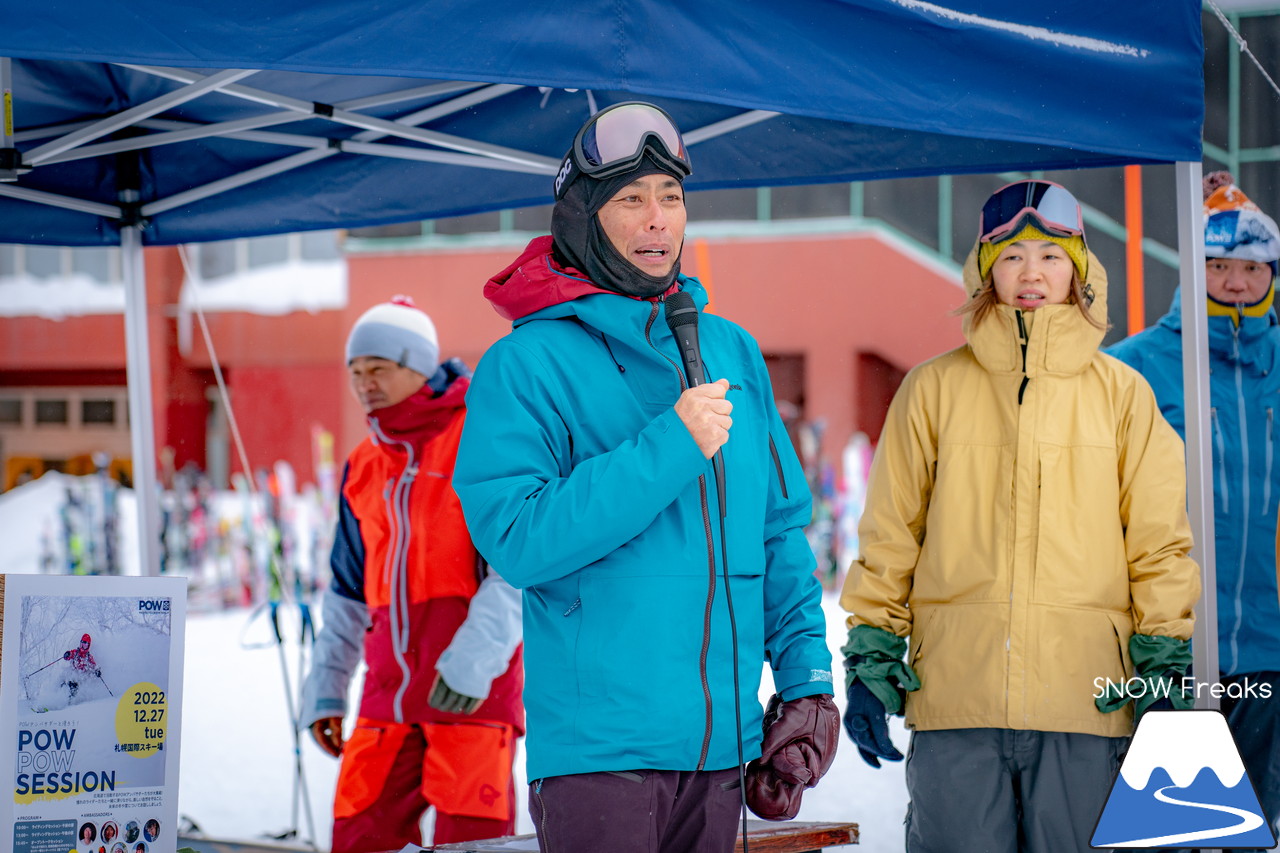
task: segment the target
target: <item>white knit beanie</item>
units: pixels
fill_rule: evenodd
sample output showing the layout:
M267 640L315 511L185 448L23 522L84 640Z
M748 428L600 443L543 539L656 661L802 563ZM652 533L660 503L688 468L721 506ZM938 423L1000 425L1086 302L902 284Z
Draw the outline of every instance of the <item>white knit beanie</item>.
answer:
M439 345L435 327L429 316L416 307L410 297L398 294L391 301L374 306L361 315L353 326L346 343L346 361L348 365L357 357L380 357L409 368L429 378L435 373L439 365Z

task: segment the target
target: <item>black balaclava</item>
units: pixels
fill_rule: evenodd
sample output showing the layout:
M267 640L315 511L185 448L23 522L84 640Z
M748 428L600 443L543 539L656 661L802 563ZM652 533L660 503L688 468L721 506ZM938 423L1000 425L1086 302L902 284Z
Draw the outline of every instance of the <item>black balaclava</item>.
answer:
M600 180L582 174L573 181L553 209L551 229L557 260L586 274L593 283L604 289L639 298L650 298L660 295L670 287L679 271L679 256L667 276L655 277L643 272L619 254L603 231L596 214L620 189L641 177L653 174L666 174L682 181L682 176L662 166L647 153L633 171Z

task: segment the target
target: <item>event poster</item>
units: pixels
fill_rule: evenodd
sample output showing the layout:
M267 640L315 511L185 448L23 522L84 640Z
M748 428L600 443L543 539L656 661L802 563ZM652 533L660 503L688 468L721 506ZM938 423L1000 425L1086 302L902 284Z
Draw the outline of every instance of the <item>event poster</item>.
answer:
M185 578L17 575L0 575L0 766L9 768L9 793L0 800L0 848L19 853L173 853L176 847L179 742L186 591Z

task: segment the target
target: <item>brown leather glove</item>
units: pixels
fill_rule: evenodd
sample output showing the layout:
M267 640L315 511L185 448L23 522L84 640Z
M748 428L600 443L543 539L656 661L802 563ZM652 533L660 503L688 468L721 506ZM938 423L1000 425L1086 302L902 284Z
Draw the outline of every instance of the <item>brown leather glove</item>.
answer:
M764 734L761 757L749 763L746 772L746 801L753 813L766 820L790 820L799 812L804 789L815 786L833 763L839 738L840 715L830 694L801 697L784 703L777 694L770 701L763 720Z
M334 757L340 757L344 744L342 729L342 717L326 717L314 721L310 727L311 734L319 747L328 754Z

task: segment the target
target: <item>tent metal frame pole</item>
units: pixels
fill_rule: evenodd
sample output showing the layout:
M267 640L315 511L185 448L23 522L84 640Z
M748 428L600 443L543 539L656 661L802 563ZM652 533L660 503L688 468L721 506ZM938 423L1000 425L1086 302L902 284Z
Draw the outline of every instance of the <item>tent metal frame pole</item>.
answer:
M336 143L332 140L322 137L259 131L238 131L225 137L317 151L329 157L339 154L360 154L369 156L463 166L472 168L551 176L555 173L550 168L497 160L454 152L408 146L360 141L361 134L351 140ZM257 167L251 172L256 180L289 171L302 165L292 160L295 155ZM215 182L188 191L181 198L186 203L226 191L226 186ZM167 203L177 195L152 203L166 202L157 209L168 209L175 205ZM132 150L146 146L134 146Z
M121 210L113 205L31 189L10 184L0 184L0 196L5 196L33 203L73 210L114 220L121 216Z
M337 107L318 113L316 103L251 87L236 85L217 86L221 93L280 108L297 111L309 116L321 117L340 124L475 155L551 168L553 175L560 165L558 160L529 152L402 124L389 120L363 115ZM181 69L136 65L122 65L127 68L190 84L206 79L203 75Z
M208 92L225 88L233 81L255 74L256 70L228 69L198 80L177 90L122 111L82 129L73 132L26 152L23 159L28 166L37 166L53 156L136 123L140 119L156 115L200 96Z
M281 133L252 133L262 128L273 127L313 119L314 115L291 110L285 110L248 118L202 125L185 123L144 120L137 122L138 126L163 127L162 132L73 149L45 159L46 165L207 138L232 138L286 145L319 148L331 147L333 140L320 136L299 136ZM509 84L487 86L395 120L399 124L410 126L463 110L523 87ZM420 93L430 90L455 92L462 83L436 87L414 87ZM373 98L334 105L339 109L352 109L350 104L378 102ZM483 84L471 84L473 90ZM381 100L391 99L390 94Z
M753 125L781 115L777 112L761 110L750 110L723 120L681 134L686 146L691 146Z
M559 167L558 162L548 161L551 165L541 166L450 152L373 144L369 141L388 135L377 131L364 131L335 147L327 139L323 140L323 146L269 163L236 175L206 184L166 198L154 200L143 207L142 215L149 216L241 187L253 182L298 168L345 151L425 161L548 175L554 175ZM489 87L401 117L395 123L409 125L447 115L520 88L503 84ZM261 131L244 132L244 138L269 136ZM284 144L296 144L286 139L270 139ZM285 134L271 134L276 137L289 136ZM322 141L317 138L313 142L318 145Z
M12 77L12 62L10 57L3 55L0 59L0 152L7 152L12 156L14 147ZM10 182L18 180L19 174L16 163L0 164L0 181Z
M131 433L132 461L132 477L137 509L137 528L141 574L152 577L159 574L160 519L150 369L149 336L145 266L140 226L123 226L121 233L123 277L126 290L125 321L127 361L126 365Z
M1196 609L1196 623L1193 638L1194 674L1198 683L1216 683L1219 676L1214 518L1214 503L1210 413L1210 380L1208 366L1208 326L1202 214L1202 167L1200 162L1179 161L1175 166L1181 278L1180 301L1183 321L1182 346L1188 509L1194 540L1192 555L1201 568L1202 590ZM1209 690L1197 691L1195 708L1218 709L1220 702Z

